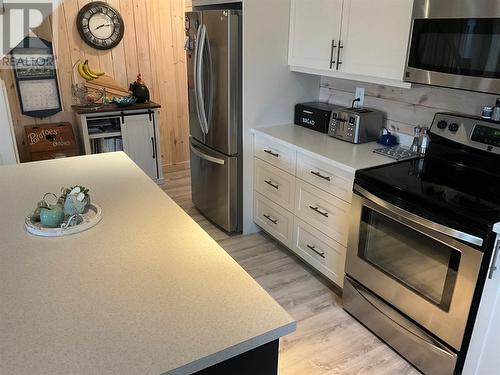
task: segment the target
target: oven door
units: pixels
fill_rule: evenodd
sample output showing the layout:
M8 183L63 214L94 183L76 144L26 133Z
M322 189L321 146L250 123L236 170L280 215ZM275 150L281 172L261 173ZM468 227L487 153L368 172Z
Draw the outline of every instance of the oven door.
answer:
M462 237L462 242L449 235L453 230L442 230L440 226L390 204L355 186L356 190L362 193L365 197L354 193L352 205L352 220L350 229L346 267L347 274L426 329L459 351L461 346L465 328L483 256L481 251L464 243L467 240L478 243L481 239L458 232L456 237Z
M477 91L495 93L500 92L500 18L500 8L495 1L477 0L416 0L414 4L412 30L405 74L405 81Z

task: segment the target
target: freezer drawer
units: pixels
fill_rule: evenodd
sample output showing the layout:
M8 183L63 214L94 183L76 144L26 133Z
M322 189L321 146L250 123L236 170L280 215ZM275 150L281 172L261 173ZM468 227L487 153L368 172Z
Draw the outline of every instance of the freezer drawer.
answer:
M241 188L238 183L239 157L230 157L215 151L207 147L191 138L190 142L191 164L191 174L192 196L193 202L196 207L202 214L228 232L237 232L241 230L241 201L239 192Z

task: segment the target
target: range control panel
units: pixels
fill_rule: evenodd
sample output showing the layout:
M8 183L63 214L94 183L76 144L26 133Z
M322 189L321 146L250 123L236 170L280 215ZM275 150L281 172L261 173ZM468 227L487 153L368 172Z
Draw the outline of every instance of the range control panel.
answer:
M478 149L499 154L500 154L500 123L474 116L460 115L449 113L437 113L434 118L430 131L435 134L461 144Z

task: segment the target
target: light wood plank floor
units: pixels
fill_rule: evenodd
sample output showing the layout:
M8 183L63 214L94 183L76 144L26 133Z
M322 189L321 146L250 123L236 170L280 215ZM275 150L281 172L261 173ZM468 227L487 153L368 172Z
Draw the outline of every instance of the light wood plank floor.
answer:
M206 219L192 205L189 171L167 173L163 190L174 200L204 229L266 290L282 305L297 322L297 331L281 339L279 367L281 375L322 375L345 374L420 374L415 369L351 317L342 309L341 299L327 282L285 248L263 233L244 235L229 236Z

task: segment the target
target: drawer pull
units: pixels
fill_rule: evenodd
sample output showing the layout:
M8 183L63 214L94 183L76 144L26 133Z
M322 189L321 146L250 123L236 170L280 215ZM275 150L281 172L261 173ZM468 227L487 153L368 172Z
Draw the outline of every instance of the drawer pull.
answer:
M315 171L310 171L311 175L312 173L313 175L323 179L330 182L332 177L323 175L319 172Z
M325 253L318 250L316 248L314 245L311 245L307 244L306 246L313 251L318 255L323 258L325 258Z
M278 190L279 190L279 184L271 182L273 181L271 180L264 180L265 183Z
M262 215L268 220L274 224L276 225L278 222L278 220L277 219L273 219L270 215L266 214Z
M277 153L275 153L271 150L264 150L265 153L270 154L270 155L275 157L278 158L279 156L279 154Z
M329 216L328 212L325 212L319 209L319 207L310 205L309 208L323 216L327 218L329 217Z

